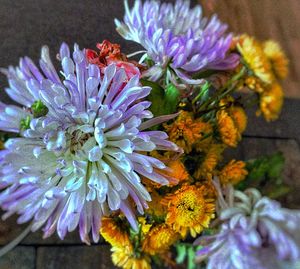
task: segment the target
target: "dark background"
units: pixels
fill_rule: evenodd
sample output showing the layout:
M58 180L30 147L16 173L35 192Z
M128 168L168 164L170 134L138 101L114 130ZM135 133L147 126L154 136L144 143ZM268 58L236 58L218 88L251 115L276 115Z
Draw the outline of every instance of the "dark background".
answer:
M60 44L64 41L70 45L77 43L82 47L94 48L96 43L106 39L121 44L124 52L129 53L136 51L139 45L123 40L115 30L114 21L115 17L122 19L124 10L122 0L13 0L0 0L0 67L16 66L20 57L27 55L37 62L40 55L40 50L43 45L49 45L54 63ZM206 15L216 11L220 18L229 25L231 30L237 33L246 32L256 36L260 39L275 38L283 45L291 61L291 73L288 81L284 84L287 96L300 97L300 18L299 14L300 6L300 0L199 0L204 6ZM283 202L290 207L300 208L300 117L300 100L287 99L280 121L268 124L260 118L256 118L254 109L249 114L249 126L241 143L237 149L227 152L226 159L233 158L245 160L281 151L286 159L286 165L283 176L286 182L293 188L293 192ZM29 236L15 249L0 259L0 269L104 269L113 268L110 259L110 247L104 243L90 247L83 245L80 241L76 232L72 233L63 241L54 236L46 240L42 240L42 232L37 232ZM0 246L8 243L20 233L27 225L16 225L16 217L12 217L6 221L0 221ZM4 88L7 84L5 76L0 75L0 99L8 101L4 92ZM194 0L193 5L198 1Z

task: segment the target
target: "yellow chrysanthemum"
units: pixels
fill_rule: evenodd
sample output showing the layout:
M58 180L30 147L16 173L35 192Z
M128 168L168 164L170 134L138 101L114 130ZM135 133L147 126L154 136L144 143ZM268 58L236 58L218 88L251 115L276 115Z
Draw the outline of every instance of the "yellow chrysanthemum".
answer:
M248 68L252 71L254 76L258 78L264 83L269 84L273 82L274 78L272 72L271 65L263 50L261 44L252 37L246 35L242 35L239 39L237 44L237 48L241 55Z
M237 127L233 118L228 114L226 110L221 110L217 112L217 117L218 129L220 134L221 140L222 138L223 143L231 147L236 147L241 138L241 135Z
M220 171L219 176L220 182L223 184L236 184L244 180L248 173L248 172L245 168L246 165L245 162L241 161L232 160Z
M166 223L169 225L184 238L188 232L194 237L202 231L203 229L208 227L211 219L214 218L215 205L213 199L208 199L204 197L205 189L204 187L197 188L196 186L191 186L187 185L182 187L169 197L168 211L166 219Z
M272 121L277 119L278 118L282 108L284 99L284 94L281 86L277 83L276 83L272 85L269 88L263 92L260 97L260 111L263 115L266 120L268 121Z
M128 235L126 227L124 227L123 223L124 223L121 219L112 217L103 217L102 220L102 225L100 231L100 233L104 239L114 247L115 246L124 246L132 244L130 242L129 235Z
M233 119L238 130L241 135L245 130L247 126L247 123L248 119L245 111L242 107L238 106L234 106L230 108L230 115Z
M214 170L220 160L222 156L222 154L225 148L224 145L220 144L211 144L211 145L205 155L201 163L194 173L194 177L197 179L206 179L211 178Z
M201 121L201 138L197 141L195 145L195 149L199 152L201 152L206 150L209 148L213 138L212 133L213 135L213 128L211 124L210 123ZM199 121L200 123L200 120Z
M219 105L221 107L228 113L228 115L232 117L237 128L240 134L242 134L245 130L247 126L247 116L245 110L240 106L234 104L235 101L233 97L229 96L227 96L227 97L220 100Z
M271 40L266 42L263 45L265 55L266 55L271 63L272 67L273 70L276 76L280 79L284 79L287 77L288 73L288 61L287 57L278 43L274 41Z
M131 246L123 247L114 247L110 250L114 253L112 253L112 260L114 264L115 265L124 269L151 269L150 258L148 255L136 254L133 248L131 244Z
M179 234L174 231L171 227L164 223L153 227L145 239L143 243L143 251L151 255L154 255L162 253L167 251L170 247L172 245L179 239Z
M169 125L165 124L164 126L168 134L171 141L176 143L179 146L187 153L191 152L193 146L202 136L201 131L203 128L203 122L199 120L195 120L192 113L184 111L181 111L179 116L177 118L173 123Z

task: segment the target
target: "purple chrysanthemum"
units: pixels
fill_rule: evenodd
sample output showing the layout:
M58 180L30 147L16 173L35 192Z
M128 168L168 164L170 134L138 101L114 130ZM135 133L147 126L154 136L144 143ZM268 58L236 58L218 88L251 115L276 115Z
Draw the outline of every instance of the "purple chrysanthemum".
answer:
M0 206L7 211L4 218L16 213L21 214L17 222L22 223L32 220L32 231L36 230L43 226L45 238L49 236L56 230L61 238L78 226L82 241L89 243L89 232L92 231L93 240L98 242L101 215L120 209L132 225L136 225L133 212L128 203L129 196L141 214L151 197L141 182L140 174L160 184L168 184L168 180L156 171L167 168L162 162L144 154L155 150L179 150L176 145L168 141L166 133L158 131L143 131L147 128L162 121L164 117L148 120L153 116L147 109L151 102L141 100L150 93L151 88L139 85L139 77L135 76L128 81L124 69L117 69L114 64L108 66L102 76L98 66L88 63L85 53L75 45L72 58L68 45L62 44L60 51L62 70L58 75L51 61L47 47L43 47L40 63L41 72L28 57L22 58L18 68L11 67L5 71L9 81L8 95L22 106L0 104L0 128L5 131L19 133L20 137L8 140L5 145L6 149L0 152L0 188L4 189L0 195Z
M281 208L279 203L262 196L256 189L250 189L243 193L239 191L232 192L232 196L227 199L231 202L227 203L221 198L221 206L220 219L223 223L217 235L200 237L195 243L204 247L196 253L199 261L208 258L208 262L207 269L272 269L276 268L281 269L296 269L300 260L300 212Z
M143 5L142 0L136 0L132 10L129 9L127 1L125 0L125 6L126 12L123 23L115 19L117 30L125 39L134 41L140 44L146 49L146 54L156 63L144 75L155 81L159 79L166 70L167 76L174 81L176 75L186 82L193 84L197 84L201 80L194 80L190 77L196 73L208 70L226 70L234 68L238 63L238 55L228 53L233 36L225 34L228 25L222 24L215 15L209 20L202 16L202 10L200 6L190 9L190 1L182 0L177 0L175 4L167 3L161 3L155 0L145 1Z

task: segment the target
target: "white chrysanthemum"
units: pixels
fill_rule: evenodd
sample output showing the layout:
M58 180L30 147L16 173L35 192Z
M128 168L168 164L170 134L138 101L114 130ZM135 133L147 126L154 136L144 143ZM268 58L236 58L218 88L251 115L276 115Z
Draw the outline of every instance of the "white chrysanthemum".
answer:
M128 81L124 69L118 69L112 64L106 68L104 76L100 74L99 67L88 63L84 53L76 45L72 58L68 47L63 43L60 52L62 81L50 61L47 48L42 49L41 72L28 57L21 60L19 68L6 70L10 85L7 93L22 107L0 104L1 130L20 133L21 137L8 140L5 150L1 152L1 169L0 186L5 189L0 195L0 203L3 209L7 211L5 218L15 213L21 214L17 222L22 223L33 220L32 231L44 226L45 237L49 236L56 230L61 238L79 226L81 239L89 243L88 233L92 231L94 241L98 241L101 216L120 209L134 227L135 223L134 214L128 202L130 196L141 215L151 197L141 182L140 174L160 184L168 184L168 180L155 171L159 169L166 169L164 163L146 154L154 150L179 150L176 145L166 140L168 136L162 131L143 131L166 118L159 118L145 121L153 116L147 109L151 102L141 100L150 93L151 88L140 86L138 75Z

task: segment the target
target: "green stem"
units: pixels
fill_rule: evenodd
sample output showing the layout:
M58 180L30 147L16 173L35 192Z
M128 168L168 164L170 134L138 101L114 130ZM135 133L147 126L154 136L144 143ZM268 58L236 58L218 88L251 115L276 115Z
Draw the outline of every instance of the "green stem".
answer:
M216 101L218 101L225 97L228 94L235 90L235 82L239 80L240 80L241 76L242 78L246 72L246 68L244 66L240 71L240 72L235 75L229 80L226 83L226 84L209 99L205 102L199 107L198 112L200 112L204 109L207 109L207 107ZM221 95L220 93L221 91Z

